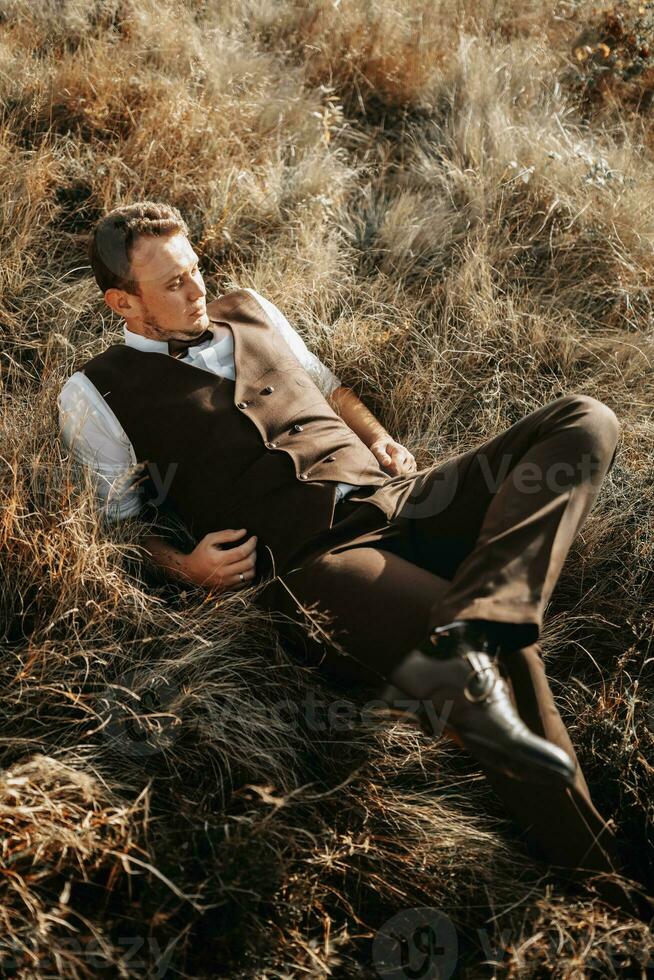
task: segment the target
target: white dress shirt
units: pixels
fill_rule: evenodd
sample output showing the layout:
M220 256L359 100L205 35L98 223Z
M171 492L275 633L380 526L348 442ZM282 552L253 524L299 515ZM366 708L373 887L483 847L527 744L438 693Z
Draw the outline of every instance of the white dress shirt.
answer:
M140 514L143 506L141 487L131 483L143 475L135 469L137 462L133 446L115 414L86 375L78 370L65 382L57 399L62 440L76 461L87 467L93 480L98 509L111 523ZM326 398L342 383L307 347L304 341L277 307L254 290L246 289L259 303ZM187 353L179 359L220 376L235 380L233 337L231 330L226 336L189 347ZM125 344L141 350L168 353L168 342L151 339L131 331L123 325ZM337 487L337 500L356 487L340 482Z

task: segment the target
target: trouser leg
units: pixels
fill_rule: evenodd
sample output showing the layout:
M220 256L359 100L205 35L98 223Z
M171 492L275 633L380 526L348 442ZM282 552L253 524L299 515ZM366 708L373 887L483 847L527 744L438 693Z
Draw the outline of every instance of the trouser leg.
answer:
M526 842L535 853L552 864L568 870L570 879L583 879L589 872L618 871L620 866L614 831L595 808L568 732L557 708L547 677L539 646L533 644L499 656L500 668L510 687L512 699L521 718L533 732L564 749L577 765L574 781L570 786L554 786L526 785L495 771L487 771L487 778L511 815L515 818L523 829Z
M614 832L593 804L590 792L567 729L556 705L546 672L540 645L535 643L527 646L499 652L498 660L501 673L507 681L512 700L518 713L530 730L566 751L577 767L573 783L566 787L529 785L491 769L484 769L486 776L509 813L523 829L525 839L532 851L552 864L568 870L570 877L582 880L591 872L619 870L620 865ZM403 535L382 541L379 546L409 558L410 548ZM447 593L448 581L439 578L441 600Z
M342 546L335 552L325 554L282 578L274 602L275 608L297 624L307 662L326 674L347 682L364 682L378 690L380 678L386 679L396 663L424 636L434 600L445 593L449 583L402 557L378 547ZM525 833L526 844L540 857L563 868L597 871L610 871L613 832L595 808L580 767L571 788L544 788L516 780L481 766L507 811ZM576 761L574 748L554 701L537 644L500 658L501 670L508 681L516 709L530 729L563 748Z
M419 475L395 516L413 540L421 565L450 580L449 590L434 604L429 626L443 626L455 619L480 619L505 624L498 630L516 646L527 646L538 638L544 611L576 533L589 512L605 476L614 463L620 428L613 410L590 396L568 395L551 402L533 412L485 443Z
M483 767L488 780L510 814L522 829L526 843L534 854L562 870L570 880L583 881L589 873L619 871L621 862L617 850L614 830L604 819L595 806L567 729L557 707L546 673L540 645L534 642L527 646L498 652L499 669L509 685L510 696L518 713L530 730L566 751L577 767L573 783L568 786L543 786L536 784L525 784L498 771ZM409 558L411 549L405 534L382 541L378 546ZM447 580L437 579L441 584L440 598L435 600L434 606L447 595Z
M430 572L397 555L387 553L375 547L352 543L326 553L279 577L272 584L265 599L266 605L283 614L282 626L307 665L320 667L322 672L377 687L384 685L393 669L424 636L428 627L429 612L434 601L445 590L447 583Z
M341 548L338 555L325 555L284 579L293 589L293 598L285 596L286 612L296 599L304 606L327 609L343 652L331 650L317 638L325 663L333 672L376 683L380 673L385 677L429 628L461 617L501 622L512 632L513 645L503 664L518 712L531 730L561 747L576 759L571 741L555 705L536 643L543 612L577 529L584 520L615 457L619 425L612 410L587 396L566 396L539 409L483 445L419 475L394 520L403 532L370 549ZM579 766L572 786L555 790L524 784L494 771L485 774L511 814L525 830L527 842L547 860L582 877L590 871L609 871L616 867L613 831L594 806Z

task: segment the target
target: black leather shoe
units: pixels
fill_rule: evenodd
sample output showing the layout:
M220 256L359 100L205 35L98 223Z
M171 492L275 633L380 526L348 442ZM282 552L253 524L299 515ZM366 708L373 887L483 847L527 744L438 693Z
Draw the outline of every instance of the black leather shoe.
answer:
M454 734L457 741L485 766L526 782L568 784L573 781L577 767L566 751L530 731L519 716L511 700L508 685L500 674L492 648L479 628L464 621L458 621L443 633L435 634L408 655L389 677L389 685L379 694L392 708L404 714L413 715L427 734Z

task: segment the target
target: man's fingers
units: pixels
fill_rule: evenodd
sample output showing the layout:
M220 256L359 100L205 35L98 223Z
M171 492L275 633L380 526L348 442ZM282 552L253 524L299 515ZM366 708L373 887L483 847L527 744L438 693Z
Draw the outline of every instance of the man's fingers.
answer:
M236 562L248 557L251 553L255 551L257 543L257 536L253 534L247 541L240 545L224 551L225 560L229 563Z
M245 585L254 579L256 574L256 568L249 562L240 563L244 566L239 568L239 565L230 565L228 569L222 569L220 573L207 578L207 583L211 577L212 585L220 591L237 586Z
M417 470L417 464L411 457L400 457L393 460L392 468L394 476L405 472L409 473Z
M234 586L244 585L255 577L255 569L251 569L243 572L243 579L241 580L240 574L231 575L227 580L227 586Z
M390 444L389 449L390 455L389 460L390 462L392 457L392 463L394 474L396 475L402 472L412 472L417 469L417 465L411 453L405 448L398 444Z
M406 450L399 447L392 447L391 451L394 457L393 461L396 466L403 467L408 467L409 471L417 469L417 465L413 456Z
M226 529L208 533L204 539L210 544L217 544L229 542L240 537L247 532L245 528L240 529Z
M244 573L253 569L256 564L256 553L253 553L251 556L238 562L231 563L224 567L224 574L228 576L237 575L242 572Z

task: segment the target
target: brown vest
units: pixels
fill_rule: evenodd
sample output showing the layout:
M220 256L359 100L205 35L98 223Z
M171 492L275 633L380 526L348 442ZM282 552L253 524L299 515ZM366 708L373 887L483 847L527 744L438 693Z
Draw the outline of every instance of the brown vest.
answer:
M157 505L171 507L197 540L212 530L243 527L271 550L276 573L283 571L297 551L332 526L338 481L369 488L352 492L347 499L371 501L389 518L393 514L403 485L387 474L367 447L331 407L255 298L244 290L234 290L208 304L209 319L230 327L234 339L235 383L163 353L144 351L122 344L113 345L80 367L116 415L133 445L137 460L149 473L143 484L145 501L157 495Z

